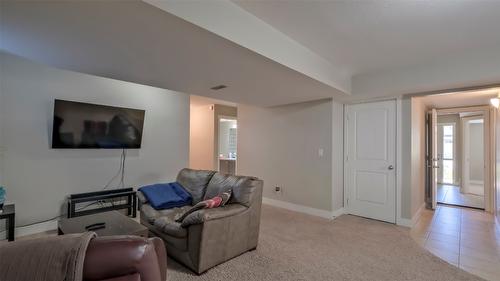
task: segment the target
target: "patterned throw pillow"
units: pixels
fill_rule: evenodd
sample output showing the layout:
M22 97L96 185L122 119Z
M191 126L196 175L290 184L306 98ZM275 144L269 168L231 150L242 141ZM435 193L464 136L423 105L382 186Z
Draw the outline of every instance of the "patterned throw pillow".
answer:
M224 192L210 199L205 200L198 203L192 207L192 208L187 211L180 217L175 220L177 222L181 222L190 214L196 211L203 209L205 209L221 207L227 204L231 196L231 190Z

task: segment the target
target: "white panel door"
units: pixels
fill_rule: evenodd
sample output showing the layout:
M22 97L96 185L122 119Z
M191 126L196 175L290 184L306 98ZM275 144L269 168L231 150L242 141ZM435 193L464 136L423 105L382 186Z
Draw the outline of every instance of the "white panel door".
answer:
M347 211L351 214L393 223L396 222L396 171L395 167L396 145L396 101L379 102L358 104L347 106L346 113L346 201Z

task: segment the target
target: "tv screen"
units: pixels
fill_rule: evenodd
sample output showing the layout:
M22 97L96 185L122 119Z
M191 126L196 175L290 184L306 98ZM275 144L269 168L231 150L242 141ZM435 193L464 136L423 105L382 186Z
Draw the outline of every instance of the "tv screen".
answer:
M52 141L52 148L94 148L117 149L136 149L141 147L145 111L136 109L109 106L78 102L59 100L55 100L54 111Z

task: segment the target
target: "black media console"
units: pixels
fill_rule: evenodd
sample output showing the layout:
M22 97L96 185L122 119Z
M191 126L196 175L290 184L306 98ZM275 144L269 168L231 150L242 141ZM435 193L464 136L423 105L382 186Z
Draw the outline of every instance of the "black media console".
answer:
M121 189L116 189L93 192L74 194L68 196L67 209L67 217L69 218L87 215L109 211L116 210L127 209L127 215L135 218L137 209L137 195L133 188L123 188ZM100 206L99 202L111 202L111 206ZM84 207L91 204L97 206L87 209ZM117 205L112 201L117 199L122 199Z

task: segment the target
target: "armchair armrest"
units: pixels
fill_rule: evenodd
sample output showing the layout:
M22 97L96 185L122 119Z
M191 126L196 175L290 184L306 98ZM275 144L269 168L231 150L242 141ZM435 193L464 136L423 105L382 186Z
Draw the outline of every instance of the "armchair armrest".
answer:
M187 227L191 225L201 224L208 221L212 220L221 219L227 217L233 216L237 214L241 213L247 210L249 208L239 204L230 204L223 207L208 209L204 209L196 211L192 213L185 218L184 219L181 224L182 227Z
M166 255L163 243L159 238L146 239L133 236L108 236L106 237L99 237L92 240L88 247L84 263L83 274L83 280L102 280L110 278L114 278L126 275L138 274L141 280L147 281L162 280L166 280Z
M148 202L147 198L144 195L141 191L137 191L136 194L138 199L141 204L144 204Z

